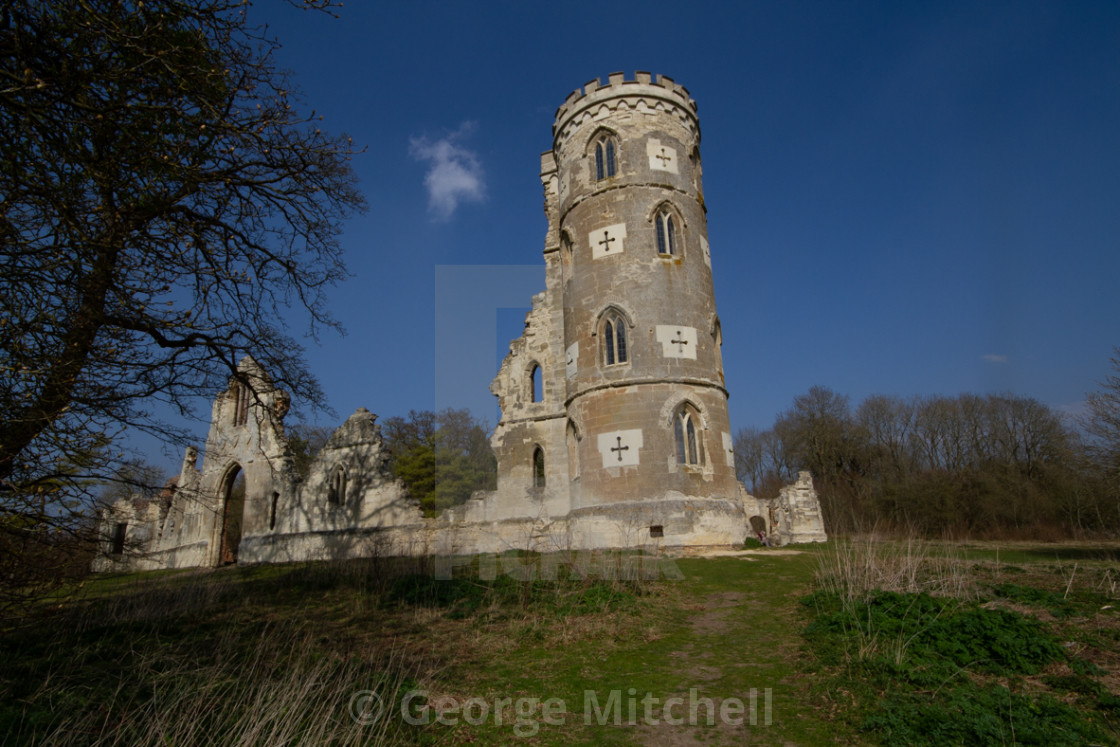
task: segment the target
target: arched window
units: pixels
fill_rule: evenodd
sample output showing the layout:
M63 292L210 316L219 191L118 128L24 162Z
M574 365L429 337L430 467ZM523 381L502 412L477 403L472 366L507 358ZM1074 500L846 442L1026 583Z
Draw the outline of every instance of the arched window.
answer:
M246 425L250 399L250 392L249 387L242 383L235 381L232 385L232 391L235 402L233 425L237 426Z
M617 171L616 158L616 147L615 140L611 135L604 133L594 140L594 164L596 181L615 176Z
M333 470L328 485L328 503L333 506L339 506L344 505L346 499L347 483L347 476L344 468L340 465Z
M665 255L678 255L678 242L676 232L676 221L672 213L665 209L659 211L655 217L656 241L658 254Z
M703 461L703 450L701 441L699 437L699 416L694 408L687 404L679 408L674 415L673 422L674 434L678 464L689 465L700 465Z
M541 402L543 399L543 390L542 373L541 368L538 364L534 363L532 367L529 379L530 387L530 402Z
M541 488L545 487L545 465L543 449L537 445L533 453L533 488Z
M604 315L601 327L601 332L603 343L603 361L605 365L614 365L628 362L627 334L626 330L627 326L625 319L619 313L612 311Z

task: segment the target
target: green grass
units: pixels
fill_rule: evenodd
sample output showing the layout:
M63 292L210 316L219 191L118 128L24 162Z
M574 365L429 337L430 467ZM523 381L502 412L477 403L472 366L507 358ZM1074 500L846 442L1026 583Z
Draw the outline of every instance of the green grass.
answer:
M451 580L438 580L431 559L369 560L91 578L68 602L56 597L0 637L0 744L602 744L1113 744L1120 715L1120 635L1113 564L1097 557L1016 559L1014 565L942 544L836 542L790 554L770 550L731 557L675 559L658 579L614 579L606 570L641 566L635 554L601 554L592 565L573 568L523 553L496 564L464 563ZM382 717L367 723L351 714L375 696L384 706ZM501 573L520 565L559 568L553 579ZM665 700L682 698L668 713L685 723L665 723ZM617 705L603 724L595 714Z
M960 553L954 566L945 563L944 547L933 553L907 555L907 562L880 576L896 581L892 590L865 586L863 576L845 571L869 565L865 557L823 564L819 590L801 600L814 617L804 634L820 667L815 689L818 706L859 730L869 740L884 744L1045 745L1116 744L1119 733L1113 707L1117 679L1108 675L1120 661L1112 634L1120 626L1111 603L1110 564L1082 568L1080 586L1071 566L1036 563L1017 568L1010 583L1000 565L976 563L974 553ZM899 558L895 550L854 545L836 550L839 556L880 554L873 564L881 571ZM936 596L919 589L938 588Z

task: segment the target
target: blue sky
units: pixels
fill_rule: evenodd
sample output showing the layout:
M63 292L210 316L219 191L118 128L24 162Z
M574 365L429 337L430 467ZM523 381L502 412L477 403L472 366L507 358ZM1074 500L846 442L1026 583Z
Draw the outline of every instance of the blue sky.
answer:
M733 426L768 427L793 398L817 383L851 396L1014 392L1072 411L1105 375L1112 347L1120 342L1120 5L1114 2L830 2L606 3L350 1L336 19L262 2L252 10L283 42L279 63L292 70L309 106L324 115L325 128L351 135L366 151L353 160L371 209L348 223L343 240L353 278L334 292L333 310L349 334L309 344L309 358L341 420L361 405L385 417L443 405L468 406L494 424L497 404L486 388L497 367L492 348L517 335L531 294L543 289L543 216L538 154L550 148L553 114L573 89L615 71L664 73L688 88L699 105L709 233ZM528 283L511 306L472 331L469 342L489 363L482 373L439 360L444 382L457 383L437 398L437 318L436 269L450 265L497 266L486 282ZM335 419L310 413L307 418L330 425ZM457 315L442 298L439 315Z

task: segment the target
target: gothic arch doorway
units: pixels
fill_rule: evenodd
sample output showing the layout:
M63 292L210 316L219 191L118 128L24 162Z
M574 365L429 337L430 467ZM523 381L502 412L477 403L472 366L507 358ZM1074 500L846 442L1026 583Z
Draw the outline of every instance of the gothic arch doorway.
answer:
M245 476L240 464L234 463L227 472L222 482L222 499L223 511L219 565L236 564L238 557L239 544L241 540L245 498Z

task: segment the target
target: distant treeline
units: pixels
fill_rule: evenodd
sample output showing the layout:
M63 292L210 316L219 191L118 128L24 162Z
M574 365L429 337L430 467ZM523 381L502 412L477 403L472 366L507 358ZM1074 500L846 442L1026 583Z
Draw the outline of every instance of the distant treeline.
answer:
M847 396L815 386L778 417L771 430L741 429L735 437L737 475L756 496L771 497L802 468L812 471L830 533L844 533L886 528L927 535L1056 537L1062 535L1114 535L1120 525L1120 501L1110 445L1085 437L1082 430L1051 408L1031 398L1007 395L973 395L917 397L870 396L852 410Z

